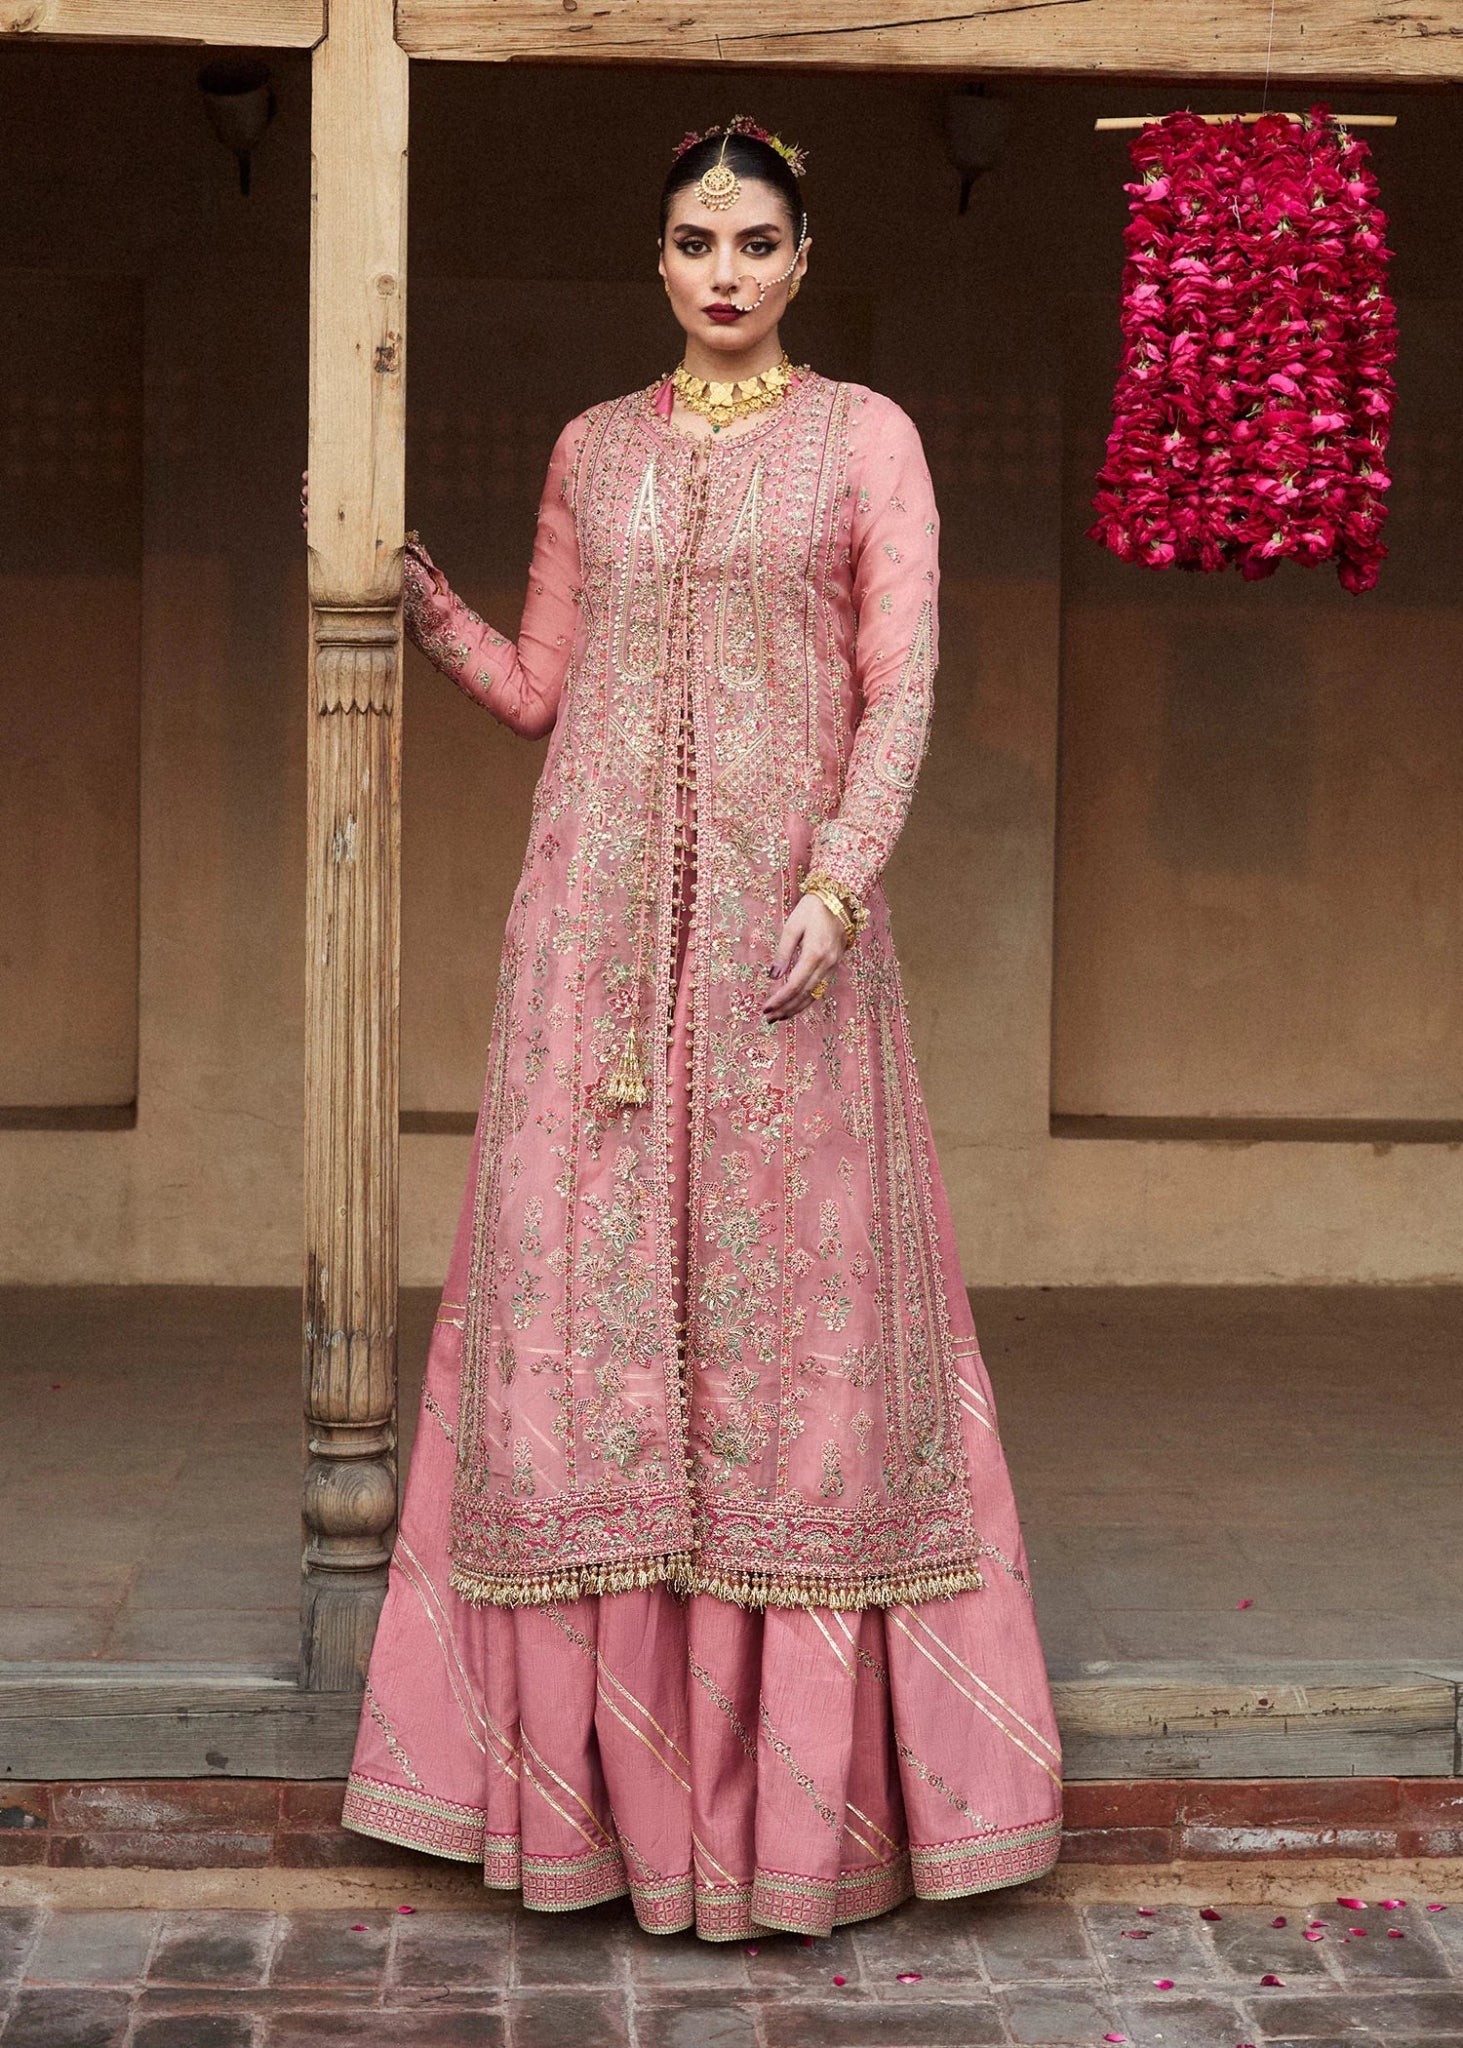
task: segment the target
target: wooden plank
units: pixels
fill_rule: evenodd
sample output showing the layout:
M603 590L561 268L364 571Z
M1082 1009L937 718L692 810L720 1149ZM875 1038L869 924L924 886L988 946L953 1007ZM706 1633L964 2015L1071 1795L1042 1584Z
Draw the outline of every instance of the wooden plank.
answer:
M308 1459L302 1506L307 1530L302 1615L302 1675L307 1688L331 1693L361 1686L384 1588L396 1502L395 1434L398 1219L401 574L404 508L406 180L408 61L393 39L392 0L332 0L330 32L313 62L309 474L311 657L307 750L308 803L304 1369Z
M312 48L325 33L325 0L0 0L0 36L41 40L112 41Z
M1463 1673L1435 1674L1415 1667L1269 1666L1274 1682L1237 1678L1235 1668L1156 1664L1123 1666L1054 1684L1067 1781L1158 1778L1451 1777L1455 1770L1455 1730ZM17 1782L32 1780L253 1776L310 1779L341 1778L349 1767L361 1705L357 1691L305 1691L291 1675L229 1666L137 1666L69 1663L0 1666L0 1773Z
M1425 0L1425 4L1385 5L1382 0L1326 0L1325 6L1275 8L1266 0L990 0L990 4L899 0L861 11L844 0L805 0L795 11L760 0L713 0L691 7L668 0L399 0L397 33L403 48L415 56L460 59L664 63L685 62L837 68L928 68L977 73L1088 74L1218 81L1264 77L1268 51L1272 83L1330 80L1353 83L1448 82L1463 77L1463 26L1455 0Z
M304 1692L294 1677L230 1667L40 1664L0 1668L0 1775L13 1782L98 1779L248 1777L328 1780L343 1777L349 1767L360 1711L359 1694Z
M1072 1779L1358 1776L1452 1776L1457 1748L1458 1687L1452 1679L1411 1667L1286 1663L1246 1671L1242 1665L1119 1665L1053 1685L1067 1776Z

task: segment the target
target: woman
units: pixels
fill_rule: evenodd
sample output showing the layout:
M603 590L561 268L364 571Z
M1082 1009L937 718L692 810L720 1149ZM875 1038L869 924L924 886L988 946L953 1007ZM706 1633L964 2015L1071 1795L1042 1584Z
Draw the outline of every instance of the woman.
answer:
M571 421L552 452L519 640L503 639L457 599L414 535L406 561L406 629L437 668L519 733L551 736L504 944L485 1090L345 1806L348 1827L475 1864L534 1907L560 1911L629 1893L642 1927L728 1940L768 1927L821 1935L909 1896L953 1897L1033 1878L1057 1858L1061 1763L1012 1498L914 1064L880 876L905 817L925 745L936 651L937 515L916 429L887 398L789 365L778 323L806 274L810 246L793 151L741 120L681 144L663 194L660 274L687 342L675 374Z

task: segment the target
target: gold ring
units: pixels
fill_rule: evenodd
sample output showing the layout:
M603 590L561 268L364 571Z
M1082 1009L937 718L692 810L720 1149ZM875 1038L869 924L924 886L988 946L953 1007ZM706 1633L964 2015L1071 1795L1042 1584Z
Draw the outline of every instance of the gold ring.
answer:
M827 993L830 985L829 980L825 978L811 988L810 995L813 1000L821 1000Z

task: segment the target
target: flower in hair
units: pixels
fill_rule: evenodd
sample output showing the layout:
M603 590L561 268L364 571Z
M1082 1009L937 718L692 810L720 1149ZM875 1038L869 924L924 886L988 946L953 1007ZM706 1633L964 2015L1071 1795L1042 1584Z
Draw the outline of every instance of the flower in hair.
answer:
M740 135L766 144L782 157L795 177L801 177L806 169L806 153L800 146L787 143L745 115L737 115L724 124L716 124L704 131L689 131L671 154L673 163L699 144L719 136Z

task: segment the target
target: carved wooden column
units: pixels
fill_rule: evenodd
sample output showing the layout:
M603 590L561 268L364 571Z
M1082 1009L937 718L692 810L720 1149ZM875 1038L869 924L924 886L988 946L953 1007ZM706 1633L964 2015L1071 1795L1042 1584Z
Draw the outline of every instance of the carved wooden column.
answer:
M308 1459L303 1498L305 1531L301 1682L310 1690L359 1689L381 1602L395 1513L399 1010L400 588L403 530L405 236L408 61L393 41L393 0L331 0L328 36L314 55L310 403L310 645L306 1057L304 1381Z

